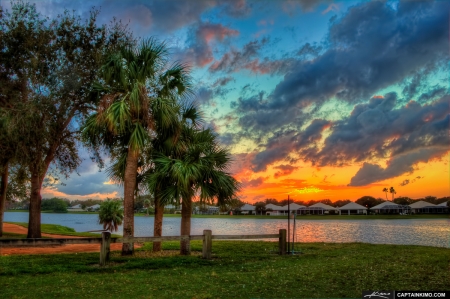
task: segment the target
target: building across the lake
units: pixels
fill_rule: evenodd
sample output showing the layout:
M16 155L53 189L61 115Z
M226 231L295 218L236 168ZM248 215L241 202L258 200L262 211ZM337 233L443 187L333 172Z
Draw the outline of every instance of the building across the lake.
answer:
M248 204L245 204L241 207L240 208L241 214L248 215L255 214L255 209L256 207L252 205Z
M423 201L418 201L410 205L411 211L412 213L417 214L444 213L448 212L448 207L441 205L437 205Z
M302 207L297 210L297 214L299 215L312 214L319 215L330 214L335 214L339 213L339 210L329 205L324 204L320 202L307 207Z
M358 215L367 214L367 207L365 207L354 202L351 202L341 207L337 208L339 210L339 214L342 215Z

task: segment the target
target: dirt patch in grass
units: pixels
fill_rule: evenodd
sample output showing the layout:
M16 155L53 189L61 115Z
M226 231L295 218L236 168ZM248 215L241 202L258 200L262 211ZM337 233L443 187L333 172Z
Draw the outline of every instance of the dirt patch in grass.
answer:
M94 252L100 252L100 244L67 244L69 245L38 247L12 247L0 248L0 255L9 255L32 254L48 254L71 253ZM3 223L3 231L11 233L22 234L27 234L27 229L21 226L13 224L7 223ZM76 236L58 235L42 233L42 237L59 238L81 238ZM111 251L122 250L122 244L118 243L112 243L111 246ZM140 248L142 244L135 243L135 248Z

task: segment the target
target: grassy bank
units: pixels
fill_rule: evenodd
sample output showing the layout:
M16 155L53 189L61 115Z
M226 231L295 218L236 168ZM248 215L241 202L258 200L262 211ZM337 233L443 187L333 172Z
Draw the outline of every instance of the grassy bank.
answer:
M64 226L53 224L41 224L41 232L43 233L59 235L77 236L84 237L98 237L101 235L93 233L77 232L72 228ZM4 233L2 238L11 238L9 237L18 238L25 238L27 234L20 234ZM28 223L16 222L7 222L9 223L18 225L23 227L28 228Z
M137 251L135 257L122 257L117 253L113 253L111 264L105 268L98 267L99 254L68 254L33 256L0 256L0 287L3 298L273 298L361 298L361 290L448 290L450 278L450 249L415 246L379 245L355 243L336 244L322 243L309 243L296 245L303 254L292 256L280 256L271 252L277 247L277 243L263 242L247 242L213 241L213 260L204 260L200 258L201 242L192 242L193 256L182 257L174 250L178 250L178 242L163 243L164 254L154 255L144 250Z

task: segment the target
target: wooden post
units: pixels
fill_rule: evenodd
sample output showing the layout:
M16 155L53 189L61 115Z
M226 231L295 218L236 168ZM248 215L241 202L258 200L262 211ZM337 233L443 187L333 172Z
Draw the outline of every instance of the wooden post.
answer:
M210 230L204 230L203 233L204 238L203 241L203 246L202 251L204 260L205 259L211 259L212 241L212 231Z
M105 266L107 261L109 260L110 250L111 233L109 232L102 232L102 239L100 251L100 266Z
M280 229L279 232L279 254L281 255L285 255L286 253L286 233L287 235L286 229Z

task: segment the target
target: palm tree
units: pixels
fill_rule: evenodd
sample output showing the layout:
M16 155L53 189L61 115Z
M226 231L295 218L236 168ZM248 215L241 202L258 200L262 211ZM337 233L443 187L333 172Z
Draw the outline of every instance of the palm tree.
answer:
M149 146L156 127L161 131L168 130L177 122L178 107L177 103L178 99L190 91L190 83L186 67L178 64L167 67L168 55L165 44L152 39L146 39L137 48L123 47L117 52L112 54L101 69L102 83L94 83L93 96L100 99L97 112L90 116L82 129L84 141L94 149L97 154L101 146L108 150L113 161L118 162L114 173L123 180L124 190L124 216L123 237L134 237L134 199L138 185L137 176L139 164L145 165L144 152ZM132 243L124 243L122 249L122 255L132 255L134 247Z
M103 229L111 231L109 232L117 231L119 226L121 225L123 221L124 215L121 203L121 201L117 200L111 200L109 199L101 203L99 211L99 224L103 224Z
M192 202L194 197L198 197L201 203L210 203L216 200L220 206L232 199L238 189L238 182L229 174L226 171L231 161L229 152L225 149L220 147L217 142L216 137L209 129L201 130L188 126L184 126L181 139L183 146L176 147L180 151L176 157L169 157L161 153L155 154L154 165L155 163L155 173L148 177L148 183L151 188L155 188L161 179L165 180L164 188L161 192L161 200L166 201L173 199L181 199L182 210L181 229L181 235L190 235L191 227ZM180 252L183 256L190 254L190 244L189 239L181 241Z
M382 192L384 192L386 196L386 200L388 200L387 197L387 193L389 192L388 188L384 187L386 188L383 188Z
M389 191L392 195L392 200L394 200L394 196L396 193L395 189L392 187L390 187Z
M157 131L157 137L153 139L150 156L158 157L158 155L162 154L168 157L177 158L182 158L185 153L186 145L189 141L189 134L185 134L191 129L197 129L203 121L201 118L198 108L191 102L183 102L181 105L181 115L179 125L173 127L173 130ZM159 174L157 167L160 164L156 164L143 175L146 176L155 176L156 179L153 184L147 184L148 190L154 195L155 201L154 232L154 236L162 236L162 230L164 206L167 204L179 203L179 198L162 197L166 189L170 188L172 183L169 177ZM161 251L161 242L153 242L153 252Z

